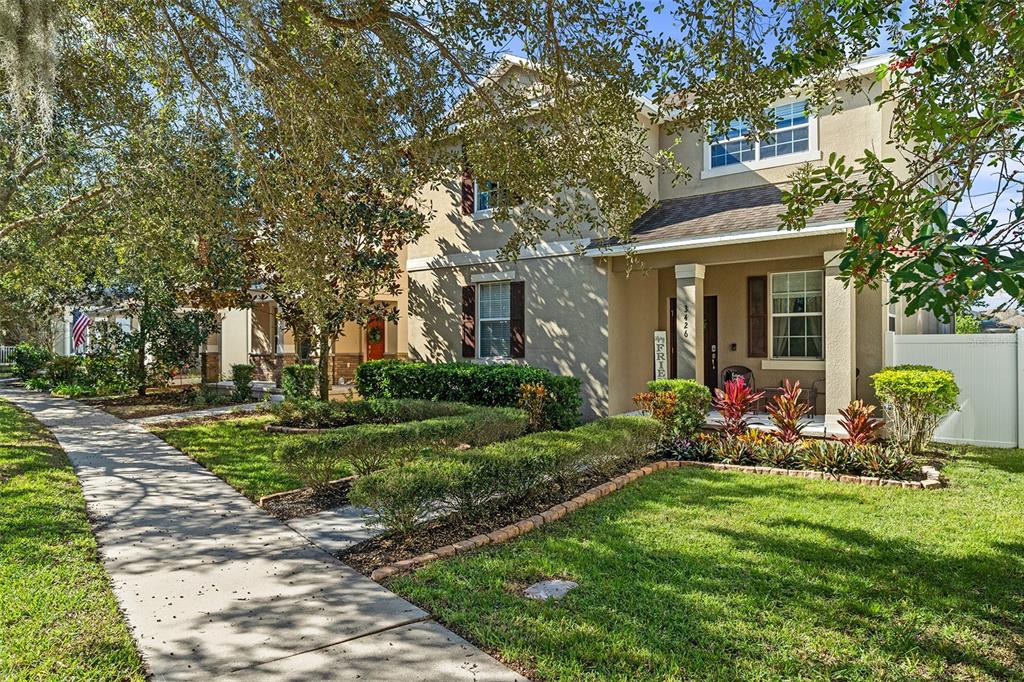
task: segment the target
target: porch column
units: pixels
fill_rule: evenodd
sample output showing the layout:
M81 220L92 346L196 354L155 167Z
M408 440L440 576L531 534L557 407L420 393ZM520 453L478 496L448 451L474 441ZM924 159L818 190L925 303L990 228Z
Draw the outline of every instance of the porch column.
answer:
M705 267L700 264L680 264L675 266L676 286L676 295L677 377L681 379L692 379L700 383L704 383L704 363L703 352L704 314L703 307Z
M825 270L824 289L825 413L826 429L829 434L842 430L838 425L839 410L847 406L856 396L856 312L854 287L846 287L839 278L839 251L829 251L824 253Z

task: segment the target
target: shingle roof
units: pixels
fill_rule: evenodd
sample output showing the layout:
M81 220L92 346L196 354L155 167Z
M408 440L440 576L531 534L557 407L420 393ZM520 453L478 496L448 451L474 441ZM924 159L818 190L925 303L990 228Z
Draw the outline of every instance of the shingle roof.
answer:
M699 195L661 201L640 217L634 224L632 230L635 243L680 239L718 234L752 232L775 229L780 226L779 214L785 210L781 200L781 189L773 184L756 187ZM850 206L848 202L822 206L807 224L821 224L844 221Z

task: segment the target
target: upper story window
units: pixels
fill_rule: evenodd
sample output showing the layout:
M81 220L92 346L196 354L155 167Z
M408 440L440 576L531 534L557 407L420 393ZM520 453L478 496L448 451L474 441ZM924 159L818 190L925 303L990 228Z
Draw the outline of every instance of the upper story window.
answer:
M483 180L474 183L474 211L485 211L498 207L499 195L498 183L495 181Z
M773 108L776 127L756 142L749 139L750 129L745 122L735 121L730 125L729 130L713 137L705 146L705 166L701 177L706 177L804 161L818 157L816 127L812 116L808 113L805 100L781 103Z
M791 359L820 359L824 357L823 336L823 299L824 273L820 270L771 274L770 286L772 306L771 323L772 357Z

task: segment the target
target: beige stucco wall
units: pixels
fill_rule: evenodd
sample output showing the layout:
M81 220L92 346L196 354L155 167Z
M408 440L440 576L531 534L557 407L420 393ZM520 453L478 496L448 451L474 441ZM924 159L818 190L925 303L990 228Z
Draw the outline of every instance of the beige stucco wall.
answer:
M676 295L675 264L697 263L705 265L704 295L718 297L719 372L730 365L741 365L754 370L756 384L761 387L778 386L784 379L799 380L804 387L816 383L823 389L824 370L816 367L804 370L763 368L763 359L748 356L746 287L748 276L803 270L824 269L823 253L842 244L842 235L795 238L653 254L639 258L627 276L628 265L623 257L613 259L611 276L609 328L610 366L609 406L613 413L632 409L632 395L644 388L653 375L653 331L668 330L668 299ZM856 366L861 371L857 383L857 396L873 402L870 376L882 367L884 310L882 291L866 289L856 295ZM823 397L819 397L819 413L823 408Z
M505 263L411 272L409 293L410 315L409 354L414 359L436 362L465 360L461 356L461 287L469 284L474 274L515 270L515 278L525 281L525 318L526 350L524 359L509 362L520 362L580 378L584 404L583 413L588 419L606 412L609 363L607 313L609 306L609 279L604 268L589 258L577 256L521 260L514 264Z
M810 124L817 127L820 153L820 159L812 162L813 165L824 165L832 152L845 157L849 163L863 156L864 149L870 149L880 154L892 153L892 148L887 144L891 109L880 109L872 100L880 91L880 85L872 83L871 77L858 81L866 90L856 91L852 88L840 93L841 108L837 111L822 111ZM661 149L672 149L677 162L689 168L693 177L687 182L674 183L672 175L662 174L660 181L660 196L664 199L731 190L766 184L786 184L791 174L803 163L786 164L754 171L740 172L701 179L701 172L704 168L704 137L698 132L673 130L673 126L669 124L661 127ZM677 136L680 140L678 145L674 145Z

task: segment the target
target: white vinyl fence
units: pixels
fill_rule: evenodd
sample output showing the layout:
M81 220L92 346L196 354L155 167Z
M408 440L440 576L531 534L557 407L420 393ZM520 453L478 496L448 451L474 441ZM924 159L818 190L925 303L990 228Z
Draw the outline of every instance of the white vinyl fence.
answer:
M928 335L898 335L887 333L887 357L891 365L922 364L952 371L960 390L960 409L947 417L937 430L936 440L949 443L966 443L996 447L1024 447L1024 329L1012 334Z
M0 365L9 364L11 361L11 357L14 351L15 347L11 346L0 345Z

